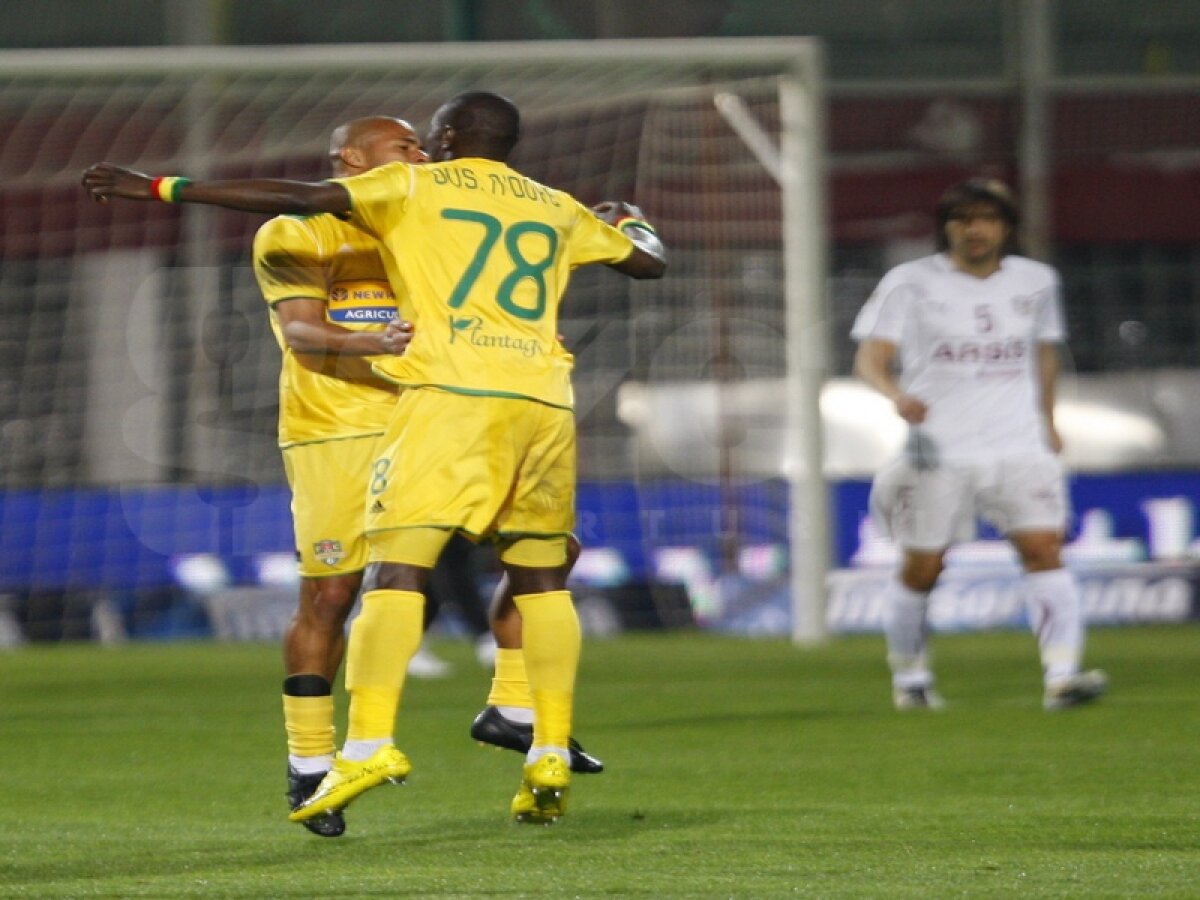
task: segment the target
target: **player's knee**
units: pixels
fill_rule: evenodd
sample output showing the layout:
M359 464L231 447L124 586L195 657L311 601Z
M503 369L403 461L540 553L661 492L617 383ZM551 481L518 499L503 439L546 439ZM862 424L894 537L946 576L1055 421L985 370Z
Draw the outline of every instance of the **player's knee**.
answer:
M375 562L370 564L366 570L363 587L363 591L382 590L393 590L417 592L423 592L431 570L425 567L405 563Z
M506 571L512 587L512 592L514 596L556 591L565 589L566 581L562 567L530 568L506 564Z
M1030 572L1049 571L1062 567L1061 551L1062 541L1055 536L1047 536L1034 539L1028 539L1016 542L1018 552L1021 558L1023 568Z
M341 630L344 625L352 609L358 593L358 579L316 579L309 603L303 604L306 616L314 625Z
M915 559L911 557L905 560L900 573L900 579L905 586L911 590L921 592L927 592L932 590L943 569L942 559L924 557Z
M566 534L536 537L526 536L503 543L499 555L511 586L512 593L516 596L562 590L565 586L568 569L566 565L568 540Z

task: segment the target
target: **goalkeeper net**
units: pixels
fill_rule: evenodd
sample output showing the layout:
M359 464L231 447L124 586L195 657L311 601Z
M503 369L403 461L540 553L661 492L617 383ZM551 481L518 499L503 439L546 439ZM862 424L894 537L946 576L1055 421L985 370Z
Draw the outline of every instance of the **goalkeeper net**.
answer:
M156 566L144 559L206 548L233 557L288 549L287 523L277 521L284 476L274 442L279 359L250 267L251 238L264 217L200 207L88 202L77 182L86 165L102 159L144 171L202 178L263 176L314 180L327 176L328 133L339 123L364 115L395 114L422 130L436 106L461 90L486 89L510 96L522 111L524 132L513 166L590 204L606 199L631 199L656 223L670 251L670 274L661 282L633 284L604 270L579 272L564 303L561 330L577 358L581 538L587 546L614 548L624 568L650 579L686 580L701 615L721 612L723 576L775 578L804 611L792 624L797 637L817 637L827 546L824 489L820 482L817 396L824 360L819 56L814 42L800 39L515 45L347 46L271 50L195 49L0 53L2 264L0 268L0 481L6 555L32 545L34 561L7 576L0 590L21 590L58 580L60 586L131 586L154 581ZM160 501L167 487L186 488L184 500ZM118 523L94 503L116 505ZM127 530L139 546L121 544Z

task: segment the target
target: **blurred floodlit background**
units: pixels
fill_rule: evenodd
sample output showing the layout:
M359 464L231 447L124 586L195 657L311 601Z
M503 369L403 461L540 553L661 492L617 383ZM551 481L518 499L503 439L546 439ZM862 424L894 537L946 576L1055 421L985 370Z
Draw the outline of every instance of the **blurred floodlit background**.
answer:
M1200 4L1186 0L848 0L784 3L773 0L468 0L314 3L250 0L43 0L0 7L0 215L0 573L7 638L213 633L215 620L263 637L279 624L268 615L238 627L237 601L277 590L286 611L289 526L284 479L273 440L277 358L248 269L249 239L261 218L143 211L100 220L76 189L79 169L96 158L205 174L322 176L321 139L355 101L418 120L454 89L491 86L485 73L431 84L410 96L352 69L359 44L389 44L399 60L417 44L816 36L824 50L823 157L827 244L823 471L831 498L831 628L875 628L874 587L894 557L864 519L867 478L904 438L889 405L849 377L851 320L885 269L934 248L932 205L944 187L972 173L1006 178L1021 194L1026 250L1060 267L1071 338L1059 412L1077 504L1073 565L1090 566L1089 605L1097 621L1194 616L1200 446ZM619 109L565 99L543 124L534 114L522 158L532 175L581 193L632 192L680 250L665 294L620 294L586 277L565 310L563 331L579 350L581 534L590 550L578 582L633 621L659 625L690 621L748 631L787 631L787 478L805 477L785 429L776 185L706 101L670 119L651 113L654 71L640 87L622 80ZM248 87L228 72L191 77L207 94L150 73L157 60L214 47L235 54L288 45L337 45L321 78L350 105L325 104L318 82L279 74ZM1012 560L988 537L958 556L966 590L1006 596ZM738 234L687 235L707 201L739 224ZM1001 625L1020 613L1002 599L943 625ZM72 81L37 69L41 57L65 70L105 62L105 77ZM780 125L774 105L747 92L751 110L773 136ZM530 94L556 91L554 71L529 71ZM695 176L670 169L703 139ZM261 125L268 105L296 128ZM198 296L204 305L162 299Z

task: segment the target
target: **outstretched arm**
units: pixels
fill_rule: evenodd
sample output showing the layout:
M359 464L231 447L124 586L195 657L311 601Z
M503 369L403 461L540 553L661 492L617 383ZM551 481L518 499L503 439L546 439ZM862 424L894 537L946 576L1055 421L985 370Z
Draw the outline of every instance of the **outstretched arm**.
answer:
M662 277L666 269L665 250L661 241L645 220L639 207L620 201L605 201L593 207L593 212L603 221L618 228L633 241L635 248L632 254L621 262L609 264L611 268L636 279L657 279Z
M310 183L276 179L253 179L195 182L184 179L159 179L107 163L98 163L88 168L82 178L82 184L93 200L103 203L114 197L143 201L191 202L215 205L237 210L274 214L288 214L347 213L351 207L350 195L342 185L329 182Z

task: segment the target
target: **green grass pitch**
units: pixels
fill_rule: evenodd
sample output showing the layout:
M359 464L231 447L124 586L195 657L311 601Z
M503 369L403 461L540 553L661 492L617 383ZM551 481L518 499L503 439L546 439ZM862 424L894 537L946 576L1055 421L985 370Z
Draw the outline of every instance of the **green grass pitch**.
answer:
M510 825L506 810L519 778L519 756L476 746L465 731L486 696L489 674L474 663L467 645L445 640L434 645L457 664L453 678L410 682L397 739L415 765L407 786L374 789L349 809L346 836L322 840L285 821L279 648L209 643L36 647L0 654L0 779L4 804L0 832L0 897L624 897L1101 898L1200 897L1200 629L1189 627L1094 630L1088 660L1109 670L1112 693L1095 707L1045 714L1031 636L1012 632L936 637L940 685L950 705L943 713L893 713L879 636L841 638L818 650L799 650L782 641L737 639L698 633L629 636L585 645L575 734L609 766L606 774L575 779L568 816L553 828Z

